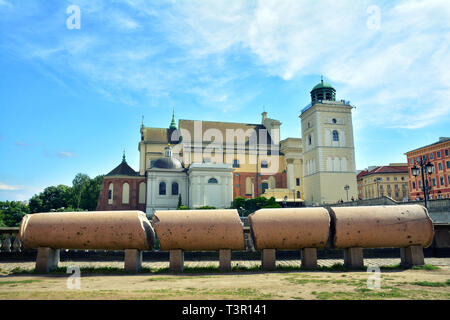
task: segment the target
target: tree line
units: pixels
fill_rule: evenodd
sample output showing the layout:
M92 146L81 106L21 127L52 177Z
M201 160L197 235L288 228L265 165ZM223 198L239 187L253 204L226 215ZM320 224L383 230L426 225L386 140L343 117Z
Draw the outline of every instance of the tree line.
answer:
M91 179L87 174L78 173L72 181L72 186L61 185L55 186L50 186L44 189L44 191L35 195L29 200L28 205L18 201L0 201L0 227L17 227L25 214L44 212L79 211L92 211L96 210L97 202L103 179L103 174Z

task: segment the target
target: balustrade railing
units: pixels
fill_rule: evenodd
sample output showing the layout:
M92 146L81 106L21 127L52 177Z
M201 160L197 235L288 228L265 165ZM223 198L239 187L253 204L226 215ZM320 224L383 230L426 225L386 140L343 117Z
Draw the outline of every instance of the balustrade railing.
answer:
M18 235L19 231L18 227L15 228L0 228L0 252L20 252L24 249L23 248L22 244Z

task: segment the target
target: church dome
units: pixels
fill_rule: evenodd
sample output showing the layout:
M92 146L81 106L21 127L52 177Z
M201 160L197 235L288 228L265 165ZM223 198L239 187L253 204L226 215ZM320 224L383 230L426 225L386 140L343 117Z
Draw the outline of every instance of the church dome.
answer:
M171 158L166 157L164 158L160 158L155 161L152 165L151 168L164 169L181 169L184 167L182 162L179 160L175 158L169 157Z
M326 101L336 101L336 90L328 83L323 81L323 77L320 83L315 86L312 90L311 93L311 99L312 105L319 102Z
M331 84L327 83L322 80L320 83L315 86L312 90L314 90L324 88L329 88L334 89Z

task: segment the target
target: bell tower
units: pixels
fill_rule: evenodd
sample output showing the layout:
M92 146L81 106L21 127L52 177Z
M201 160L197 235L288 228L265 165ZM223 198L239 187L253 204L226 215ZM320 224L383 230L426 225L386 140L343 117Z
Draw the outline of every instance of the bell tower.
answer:
M357 189L354 148L352 117L352 107L349 102L344 100L336 101L336 90L322 78L320 83L311 90L311 102L302 111L300 116L301 121L303 156L304 199L307 205L316 204L333 204L340 200L347 201L353 197L357 200Z

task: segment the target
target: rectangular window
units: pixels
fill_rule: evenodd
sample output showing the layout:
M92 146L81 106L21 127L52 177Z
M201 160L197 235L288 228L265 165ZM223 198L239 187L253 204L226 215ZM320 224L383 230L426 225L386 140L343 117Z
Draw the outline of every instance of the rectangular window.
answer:
M261 168L268 168L268 162L266 160L262 160L261 163Z
M444 177L440 177L440 185L443 186L444 184Z
M432 185L435 186L436 186L436 180L434 177L432 180Z
M238 159L234 159L233 162L233 166L232 164L233 168L239 168L240 167L239 160Z
M450 161L447 161L446 164L447 169L450 169Z
M450 174L448 177L447 175L448 184L450 184Z
M416 185L415 182L412 182L412 189L416 189Z
M296 186L300 186L300 179L298 178L296 178Z
M397 181L397 177L394 177L394 181Z
M441 170L443 170L443 166L442 163L439 163L438 166L439 170L443 171Z
M434 159L434 156L432 152L430 155L430 159Z
M437 157L440 158L441 156L441 152L439 151L437 151Z
M387 176L386 181L390 181L390 177L388 177Z
M449 156L449 149L446 149L445 152L445 156Z
M410 164L413 165L414 164L414 160L412 157L410 160Z

